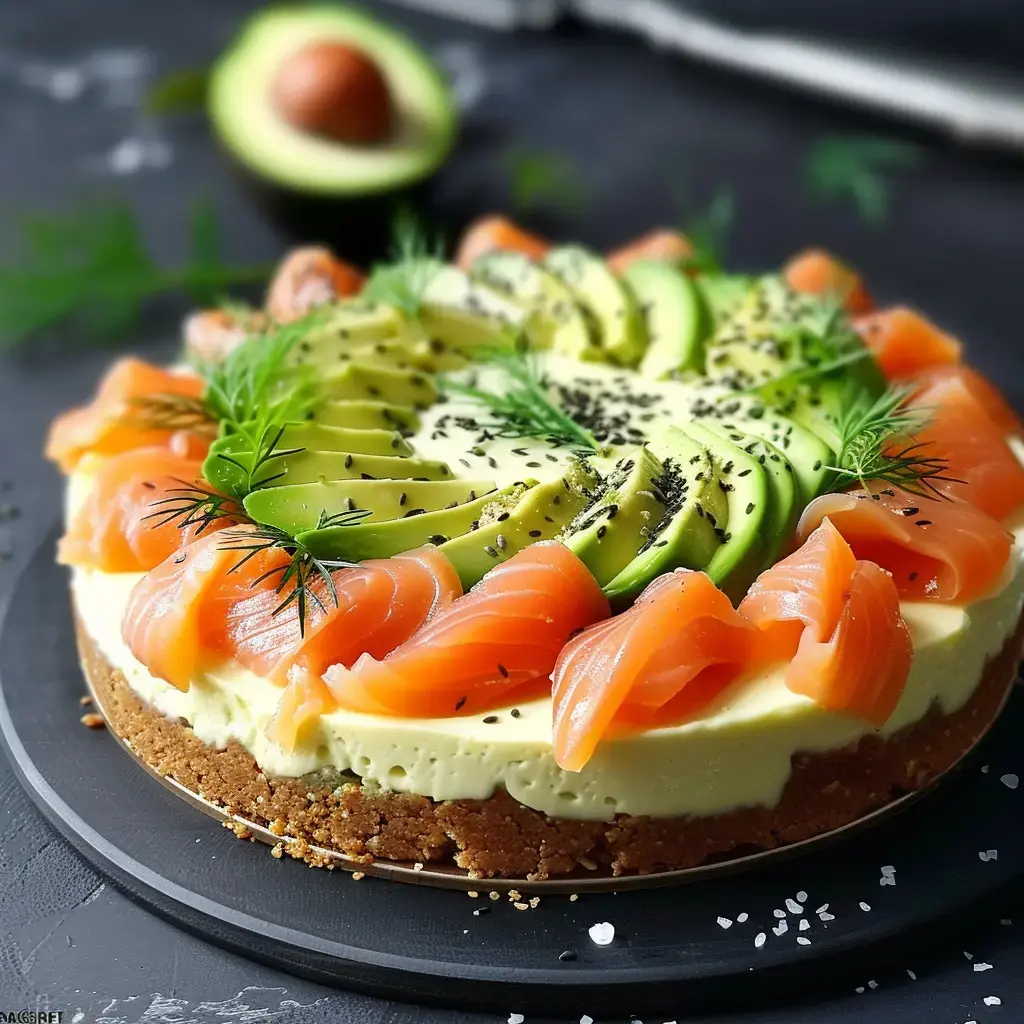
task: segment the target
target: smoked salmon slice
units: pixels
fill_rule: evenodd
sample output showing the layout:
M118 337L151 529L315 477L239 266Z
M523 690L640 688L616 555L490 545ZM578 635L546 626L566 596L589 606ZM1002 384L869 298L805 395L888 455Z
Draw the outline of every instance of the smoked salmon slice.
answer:
M960 363L963 348L959 341L941 330L921 315L906 307L895 307L873 312L855 319L852 325L874 356L885 376L890 379L909 377L931 368Z
M761 574L739 606L739 613L762 630L767 651L774 658L790 658L785 677L786 687L831 710L857 715L880 727L888 720L900 699L908 677L913 656L912 640L900 611L898 590L892 576L873 562L856 560L850 546L829 519L825 519L796 551Z
M148 447L129 450L102 460L92 479L89 494L70 520L65 534L58 544L57 562L113 573L147 571L177 550L201 528L202 523L183 531L169 512L183 492L189 490L201 476L202 461L190 450L188 438L180 438L183 446ZM210 531L228 524L228 519L209 524Z
M366 277L355 267L337 258L328 248L318 246L296 248L281 261L268 288L265 304L267 314L278 323L288 323L303 317L317 307L361 292Z
M165 444L174 431L149 428L133 420L132 400L155 395L171 395L200 400L204 390L204 381L194 374L174 373L134 357L125 357L115 362L106 373L93 399L86 405L69 410L56 418L50 426L44 453L66 473L71 472L85 453L115 454L135 448Z
M553 672L553 750L556 763L567 771L579 771L587 764L601 740L614 731L649 728L681 720L699 710L754 662L758 631L738 614L725 594L702 572L679 569L654 579L629 610L589 628L566 645L559 656Z
M968 602L989 592L1001 581L1012 547L1012 535L997 521L970 504L960 500L927 499L897 489L872 487L871 492L859 490L823 495L813 500L803 512L797 528L798 541L803 542L828 518L850 546L857 559L873 561L892 574L898 594L903 598Z
M1019 508L1024 501L1024 466L1008 443L1003 429L962 376L947 375L935 378L919 390L907 403L909 408L921 410L928 418L923 427L915 431L914 440L923 445L922 455L943 457L949 464L942 477L933 479L936 489L947 495L964 499L994 518L1003 519Z
M1024 426L1019 416L998 389L978 371L969 366L962 364L932 367L914 376L914 384L918 387L914 395L919 396L932 386L956 381L972 395L1004 434L1024 434Z
M669 229L655 229L637 238L607 255L606 262L618 274L622 274L630 264L639 259L650 259L676 263L681 263L693 255L693 246L686 236L677 231Z
M481 218L468 227L461 240L454 261L462 270L468 270L478 258L496 251L516 251L533 260L542 260L551 247L545 240L524 230L506 217L494 215Z
M237 591L251 591L253 587L273 587L273 572L289 562L288 556L276 548L263 549L242 564L240 552L224 548L224 538L215 533L197 538L150 570L133 588L122 622L122 636L133 654L155 677L161 678L183 691L187 691L194 676L224 635L223 605L210 602L211 593L227 579ZM243 535L251 527L238 527L236 532Z
M284 686L299 671L318 678L331 665L351 666L362 654L379 659L390 653L463 593L460 580L450 560L436 548L429 546L389 558L372 560L332 572L335 594L330 594L322 581L313 584L316 600L307 601L306 621L301 631L296 601L274 615L282 600L281 594L265 590L248 594L214 593L210 600L226 599L224 651L253 671Z
M826 299L834 297L838 301L842 301L847 312L855 316L869 312L875 305L865 289L861 277L853 270L823 249L808 249L793 257L784 267L782 275L787 284L796 291L820 296Z
M555 540L533 544L491 570L469 592L433 617L425 626L381 661L365 654L350 669L335 664L323 676L339 705L351 710L382 714L429 717L476 713L497 706L513 692L544 691L559 653L573 633L609 616L609 606L595 578L575 554Z

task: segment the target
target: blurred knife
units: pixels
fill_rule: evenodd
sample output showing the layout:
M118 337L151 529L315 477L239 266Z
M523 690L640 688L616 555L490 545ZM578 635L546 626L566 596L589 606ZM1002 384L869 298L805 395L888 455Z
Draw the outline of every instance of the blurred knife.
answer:
M585 19L644 34L654 45L670 47L703 61L926 125L964 141L1024 151L1024 82L1004 79L978 69L929 59L902 51L875 52L866 48L788 34L753 32L728 26L662 0L571 0L572 9Z

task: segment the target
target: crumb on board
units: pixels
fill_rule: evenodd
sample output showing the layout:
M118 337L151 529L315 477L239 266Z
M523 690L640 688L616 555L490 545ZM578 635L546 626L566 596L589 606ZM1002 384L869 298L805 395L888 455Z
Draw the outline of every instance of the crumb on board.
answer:
M83 725L91 729L97 729L104 728L106 724L104 717L100 714L95 712L89 712L81 716L80 720Z

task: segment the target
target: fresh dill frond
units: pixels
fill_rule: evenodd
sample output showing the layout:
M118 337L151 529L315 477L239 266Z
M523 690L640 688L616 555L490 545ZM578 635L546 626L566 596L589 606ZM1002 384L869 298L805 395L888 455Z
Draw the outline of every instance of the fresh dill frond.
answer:
M229 572L236 571L261 552L276 549L290 557L288 561L269 570L253 581L252 587L279 576L274 592L283 597L272 613L275 617L292 605L296 606L300 635L304 637L307 617L314 606L326 615L325 596L337 607L338 599L333 573L337 569L354 566L350 561L318 558L289 534L279 528L263 524L244 529L228 529L223 532L221 549L244 553ZM353 525L371 513L357 509L329 516L321 511L317 528Z
M440 381L444 390L470 399L485 407L493 416L493 421L479 424L503 437L532 437L593 452L599 451L600 446L590 431L576 421L551 399L547 385L535 362L520 344L510 349L481 348L474 353L476 360L502 368L511 383L500 390L491 390L472 383L446 378Z
M196 535L200 534L216 521L227 518L244 521L247 517L244 509L235 498L220 493L207 486L201 481L190 482L174 478L182 486L166 490L167 497L151 502L156 511L143 517L144 520L153 520L156 527L174 523L181 531L197 525Z
M190 217L189 254L183 267L165 269L153 262L135 215L125 203L90 204L61 215L31 215L21 222L21 250L16 258L0 268L0 349L12 348L49 329L65 324L77 330L75 336L96 343L110 342L135 326L145 304L155 296L183 291L196 298L222 294L229 286L265 280L273 268L260 264L228 264L221 257L215 212L207 203L196 204Z
M390 261L373 266L362 292L363 299L396 307L411 319L416 319L419 315L425 293L444 265L444 247L442 238L430 234L410 207L403 205L396 214L393 226L393 240Z
M127 402L128 408L120 420L127 425L147 430L186 430L209 436L216 436L217 423L202 398L168 393L155 393L150 395L130 397Z
M920 148L903 141L873 136L826 136L819 140L808 155L805 171L807 186L812 195L823 200L851 203L866 222L879 223L885 219L890 205L890 185L886 177L892 173L908 169L920 161Z
M851 325L840 300L823 300L819 316L806 321L781 324L773 331L773 339L783 356L783 367L778 374L744 389L744 393L758 393L824 379L851 365L871 358L871 352Z
M678 193L678 201L682 211L682 231L694 250L682 263L682 269L702 273L717 274L723 271L727 243L735 218L736 206L733 194L730 189L720 189L703 209L689 203L684 190L680 189Z
M570 159L562 154L529 149L522 146L513 146L501 155L501 164L508 176L510 196L514 209L521 213L529 213L541 208L578 211L587 201L587 193L578 170Z
M851 383L848 387L837 422L840 443L835 465L826 467L831 473L823 491L843 490L856 480L866 489L870 481L883 482L923 498L945 498L935 484L940 481L959 482L948 474L948 460L928 453L929 445L915 441L914 436L928 421L928 410L907 408L906 403L913 390L910 386L892 386L875 399L865 390Z

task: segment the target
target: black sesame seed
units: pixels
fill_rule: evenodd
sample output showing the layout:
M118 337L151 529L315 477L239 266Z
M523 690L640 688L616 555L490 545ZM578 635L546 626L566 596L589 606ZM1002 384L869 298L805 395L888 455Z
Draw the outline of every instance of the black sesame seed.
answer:
M502 677L507 679L509 677L509 673L506 667L499 663L497 667L499 673ZM518 718L518 715L513 716Z
M746 507L746 514L748 515L752 514L755 508L755 504L751 502Z
M598 539L602 539L607 533L607 528L606 524L602 524L596 531L596 535Z
M497 723L499 719L497 715L489 715L484 718L483 721L484 724L493 724Z
M542 536L542 531L538 529L530 530L528 535L532 538L538 538Z
M351 468L353 464L353 455L349 454L345 456L344 465L346 469Z
M510 712L511 717L517 719L521 717L521 711L517 708L513 708Z

